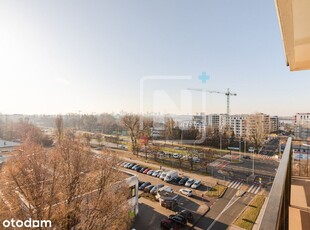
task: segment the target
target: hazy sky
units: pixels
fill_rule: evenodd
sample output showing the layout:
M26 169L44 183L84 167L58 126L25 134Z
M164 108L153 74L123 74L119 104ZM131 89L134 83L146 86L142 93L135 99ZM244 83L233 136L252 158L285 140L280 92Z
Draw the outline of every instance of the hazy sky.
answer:
M219 94L205 94L203 100L201 93L187 91L186 87L223 91L228 88L239 95L231 98L231 113L245 113L260 112L283 115L292 115L297 112L309 112L310 106L309 86L310 84L309 71L297 72L290 72L286 62L276 12L273 1L225 0L191 0L155 0L65 1L30 0L26 1L2 0L0 6L0 113L65 113L81 111L85 113L117 112L121 111L136 112L196 113L202 111L208 113L226 113L226 96ZM205 84L199 81L198 76L204 71L211 77Z

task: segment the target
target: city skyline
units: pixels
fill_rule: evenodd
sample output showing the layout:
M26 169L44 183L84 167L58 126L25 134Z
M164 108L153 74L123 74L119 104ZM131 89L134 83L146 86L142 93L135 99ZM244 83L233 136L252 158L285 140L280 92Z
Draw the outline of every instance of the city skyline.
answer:
M310 82L307 72L291 72L285 65L285 57L278 23L273 2L249 2L240 0L212 2L198 1L189 4L185 1L128 2L120 1L94 1L91 5L81 1L70 1L66 5L61 1L46 2L32 1L23 2L15 1L1 1L0 6L0 25L2 29L0 33L0 60L1 92L0 112L7 114L39 114L96 113L126 111L130 113L141 113L141 81L148 76L155 78L160 76L191 77L188 82L167 80L152 83L148 91L149 95L144 101L149 107L142 107L145 112L177 113L184 112L195 114L201 112L209 114L216 113L226 113L226 96L207 94L204 103L198 92L185 92L188 87L220 91L225 92L228 88L238 96L231 98L230 114L239 114L260 112L273 115L291 116L299 112L307 112L305 106L310 103L307 91ZM211 78L204 83L198 79L203 71ZM186 96L188 107L181 106L181 95ZM159 95L159 103L154 103L154 95ZM168 97L159 92L167 92ZM171 98L173 107L167 98Z

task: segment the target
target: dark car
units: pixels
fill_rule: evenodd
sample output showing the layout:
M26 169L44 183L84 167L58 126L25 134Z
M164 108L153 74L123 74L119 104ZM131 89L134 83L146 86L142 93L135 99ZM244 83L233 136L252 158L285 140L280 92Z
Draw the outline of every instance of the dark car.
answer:
M150 182L144 182L140 187L139 185L139 190L144 190L145 187L151 184Z
M177 223L182 225L186 225L187 224L187 220L184 216L177 214L175 215L170 215L169 218L170 219Z
M177 223L174 221L168 218L166 218L162 220L160 224L160 226L162 229L177 230L181 229L181 224Z
M138 172L142 169L142 166L139 166L134 169L134 170Z
M250 156L243 156L243 159L251 159Z
M171 183L179 184L177 183L183 178L179 177L176 177L172 179Z
M146 167L142 167L139 171L141 174L146 168Z
M180 185L184 185L187 181L189 178L185 176L186 177L181 178L181 180L177 183Z
M182 210L182 211L175 213L178 215L180 215L184 217L187 221L192 222L193 222L193 218L194 220L193 215L189 210Z
M155 185L150 185L146 186L143 190L145 192L149 193L154 186Z
M138 183L138 187L139 187L144 183L146 182L142 181L139 180Z

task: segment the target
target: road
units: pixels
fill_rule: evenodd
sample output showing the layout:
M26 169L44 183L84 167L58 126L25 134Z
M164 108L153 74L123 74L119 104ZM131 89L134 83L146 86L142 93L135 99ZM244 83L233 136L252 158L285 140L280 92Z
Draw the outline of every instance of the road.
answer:
M227 227L233 223L233 222L239 215L242 211L249 203L254 195L248 194L240 198L235 196L237 189L228 188L226 192L223 197L216 202L210 207L210 211L207 214L204 222L200 223L207 228L204 229L212 230L210 229L216 230L227 229Z

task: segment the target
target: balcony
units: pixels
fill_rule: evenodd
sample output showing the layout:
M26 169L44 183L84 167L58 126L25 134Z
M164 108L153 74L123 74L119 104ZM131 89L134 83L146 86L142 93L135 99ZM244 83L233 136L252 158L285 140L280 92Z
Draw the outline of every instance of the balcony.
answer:
M288 138L278 170L269 196L267 202L262 218L259 229L269 230L276 229L290 229L294 230L305 229L310 229L310 146L308 142L303 140L292 140L292 138Z

